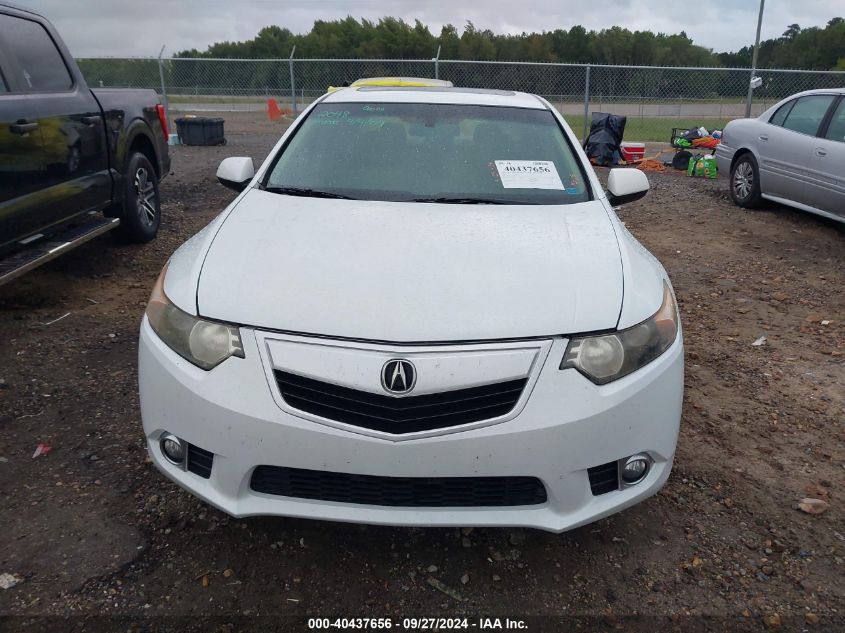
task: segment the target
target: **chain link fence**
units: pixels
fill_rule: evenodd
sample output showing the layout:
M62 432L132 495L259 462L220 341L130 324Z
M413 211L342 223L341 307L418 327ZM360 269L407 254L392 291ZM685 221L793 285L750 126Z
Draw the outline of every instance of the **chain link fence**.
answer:
M626 140L669 141L672 128L705 127L711 130L721 128L728 121L745 115L747 87L751 76L750 69L587 65L547 63L438 60L320 59L86 58L77 60L91 87L138 87L156 89L168 106L171 116L187 112L255 112L257 117L267 110L267 99L275 99L280 107L295 113L326 92L328 86L341 86L363 77L386 76L432 77L452 81L456 86L524 91L541 95L558 108L578 135L585 135L592 112L608 112L627 116ZM811 71L762 69L755 73L763 82L754 92L752 115L756 116L781 99L805 89L845 87L845 71Z

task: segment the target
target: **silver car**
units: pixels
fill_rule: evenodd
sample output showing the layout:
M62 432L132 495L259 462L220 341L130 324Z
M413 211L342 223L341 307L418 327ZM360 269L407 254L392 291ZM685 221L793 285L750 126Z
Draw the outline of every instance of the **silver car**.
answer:
M731 197L738 206L749 208L757 206L763 198L840 221L845 221L845 88L816 90L799 93L780 102L756 118L730 121L725 128L721 143L715 151L719 171L730 174Z

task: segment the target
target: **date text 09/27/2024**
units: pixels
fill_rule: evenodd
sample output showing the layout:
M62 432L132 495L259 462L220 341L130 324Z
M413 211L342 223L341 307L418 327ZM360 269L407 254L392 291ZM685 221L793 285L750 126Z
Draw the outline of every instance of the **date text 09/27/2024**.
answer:
M527 630L527 624L524 620L507 618L483 618L472 619L466 618L416 617L398 619L384 618L309 618L307 625L309 630L383 630L396 628L402 630Z

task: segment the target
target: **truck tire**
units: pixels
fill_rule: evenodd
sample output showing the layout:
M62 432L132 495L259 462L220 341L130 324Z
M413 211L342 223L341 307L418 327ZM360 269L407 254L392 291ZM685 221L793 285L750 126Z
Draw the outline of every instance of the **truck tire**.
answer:
M756 160L751 153L747 152L739 157L732 166L730 176L730 193L735 204L744 208L754 208L760 205L761 193L759 171Z
M135 152L128 158L123 184L124 189L122 206L119 212L120 224L116 230L116 237L123 242L144 243L156 238L161 220L161 209L158 178L154 169L148 158L140 152Z

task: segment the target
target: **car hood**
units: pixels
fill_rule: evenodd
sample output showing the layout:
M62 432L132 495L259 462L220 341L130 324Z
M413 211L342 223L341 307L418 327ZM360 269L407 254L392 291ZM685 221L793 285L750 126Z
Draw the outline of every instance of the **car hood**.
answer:
M220 228L208 250L199 279L196 303L200 316L262 328L328 336L394 342L427 342L485 340L543 336L615 328L623 299L623 278L618 241L607 211L599 201L562 206L458 205L341 200L285 196L255 189L245 195Z

